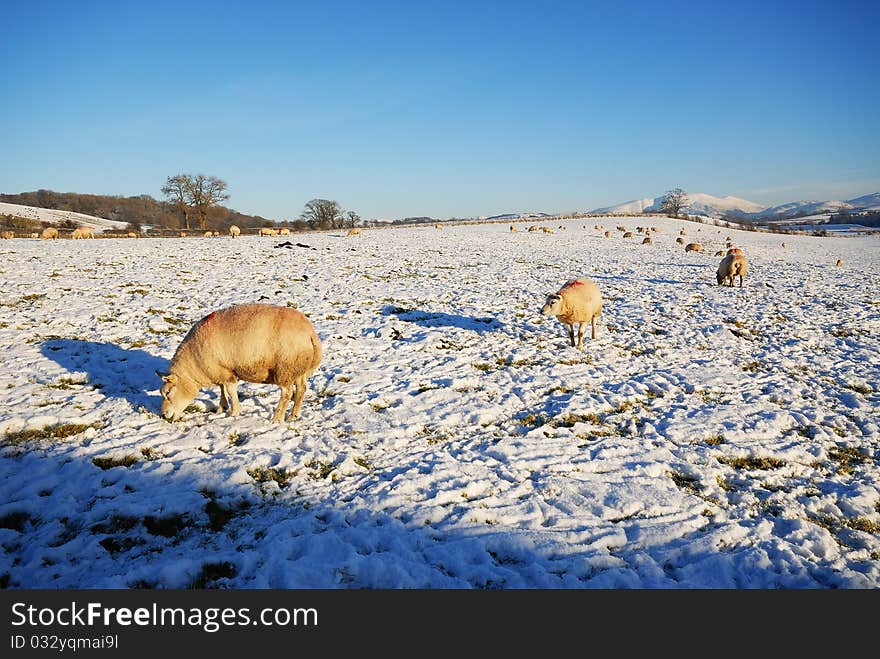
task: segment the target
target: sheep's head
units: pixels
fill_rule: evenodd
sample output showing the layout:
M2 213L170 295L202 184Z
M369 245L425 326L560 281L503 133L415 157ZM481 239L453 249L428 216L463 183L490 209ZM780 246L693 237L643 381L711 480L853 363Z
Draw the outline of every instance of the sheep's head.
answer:
M562 296L556 293L551 293L546 296L545 302L541 310L541 315L559 316L562 312Z
M162 398L161 414L167 421L177 421L186 407L194 400L196 392L191 392L189 388L183 385L180 378L177 374L170 373L166 374L156 371L156 373L163 381L160 391Z

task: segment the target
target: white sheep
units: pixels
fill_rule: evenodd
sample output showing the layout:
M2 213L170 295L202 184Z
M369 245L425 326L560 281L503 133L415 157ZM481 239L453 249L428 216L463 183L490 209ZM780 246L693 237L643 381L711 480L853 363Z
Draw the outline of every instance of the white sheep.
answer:
M169 421L176 421L202 388L220 385L220 407L232 416L238 415L241 409L237 393L238 380L257 383L277 384L281 389L281 396L272 420L277 423L284 421L290 400L294 396L292 419L298 418L306 388L306 379L318 368L322 355L321 342L308 318L297 309L266 304L243 304L212 312L193 325L175 352L168 373L155 372L161 377L162 416Z
M229 228L229 233L232 238L234 238L240 235L241 231L239 227L238 226L233 224Z
M739 287L743 287L743 281L748 269L748 263L744 255L740 254L729 254L724 257L719 265L716 275L716 279L719 286L727 283L731 288L734 284L734 280L737 275L740 278Z
M261 227L258 232L260 236L273 236L277 235L277 230L272 228L266 227Z
M692 251L695 252L702 252L702 245L699 243L688 243L685 247L685 252L687 253Z
M71 237L73 239L81 239L94 238L94 233L92 228L87 226L79 226L72 232Z
M541 315L556 316L558 320L566 326L571 345L581 349L584 330L584 323L591 322L591 338L596 339L596 319L602 312L602 298L601 293L597 285L589 279L579 278L570 281L561 287L557 293L548 294L541 310ZM579 323L576 343L575 341L574 323Z
M291 234L289 228L283 227L278 230L279 235L283 235L287 236Z
M5 239L13 239L15 235L13 231L2 231L4 232L0 233L0 238Z
M126 235L126 237L131 238L137 238L138 236L138 234L134 232L128 232Z
M836 263L836 266L839 267L843 265L843 261L842 259L838 259Z
M350 228L347 233L346 235L349 236L356 236L361 234L363 229L359 228Z
M42 230L41 237L43 239L58 239L59 235L58 229L54 227L48 227Z

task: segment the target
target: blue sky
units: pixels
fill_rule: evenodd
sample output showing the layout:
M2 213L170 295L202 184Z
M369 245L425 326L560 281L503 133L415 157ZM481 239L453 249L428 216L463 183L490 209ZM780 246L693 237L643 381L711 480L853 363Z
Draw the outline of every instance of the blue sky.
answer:
M330 198L366 218L467 217L522 210L557 212L589 209L660 194L672 187L718 195L734 195L769 205L799 199L849 198L880 190L880 2L479 2L368 2L131 2L0 0L0 74L4 92L0 110L0 192L11 193L40 189L100 194L160 196L166 177L187 171L226 179L233 209L277 220L296 218L310 198Z

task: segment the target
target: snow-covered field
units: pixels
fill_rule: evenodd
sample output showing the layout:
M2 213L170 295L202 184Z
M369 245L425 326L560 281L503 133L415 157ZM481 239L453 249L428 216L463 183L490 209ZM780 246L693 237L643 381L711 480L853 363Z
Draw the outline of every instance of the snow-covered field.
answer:
M17 239L0 243L0 546L0 581L10 588L878 588L880 579L880 237L822 238L743 232L663 218L602 218L615 237L606 240L590 220L567 221L554 234L510 232L507 224L366 230L357 238L334 232L275 237L60 241ZM275 386L240 383L243 416L230 419L217 411L218 389L201 391L194 410L172 425L159 417L158 377L191 324L218 307L255 300L295 306L309 315L324 345L324 360L310 382L301 419L277 426L269 422L279 392ZM597 337L581 351L569 347L562 324L538 314L544 295L578 274L596 280L606 299ZM744 289L715 286L716 252L729 234L752 262ZM622 237L614 225L660 227L653 246ZM682 226L707 252L687 254L675 240Z

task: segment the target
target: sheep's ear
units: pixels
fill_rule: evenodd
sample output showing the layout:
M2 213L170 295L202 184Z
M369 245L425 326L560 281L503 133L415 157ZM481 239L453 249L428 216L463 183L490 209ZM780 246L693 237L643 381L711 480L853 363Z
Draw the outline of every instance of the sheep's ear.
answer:
M178 379L176 375L172 374L164 374L156 370L156 374L165 382L172 384L176 384Z

